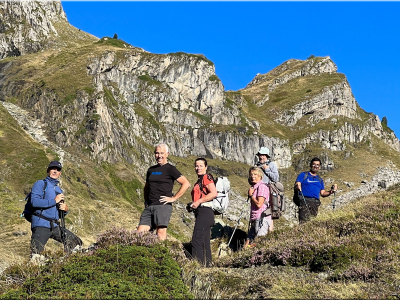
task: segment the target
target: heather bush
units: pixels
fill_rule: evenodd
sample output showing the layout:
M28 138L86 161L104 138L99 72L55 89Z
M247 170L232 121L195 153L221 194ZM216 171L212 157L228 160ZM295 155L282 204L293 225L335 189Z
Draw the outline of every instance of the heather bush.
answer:
M332 281L344 280L360 280L367 281L378 278L389 271L393 274L400 272L399 262L400 254L399 238L400 218L400 205L399 196L390 199L384 198L372 203L365 203L361 201L348 206L345 212L335 215L332 211L325 216L320 216L305 224L286 230L276 231L265 237L259 239L254 248L244 250L216 261L217 266L246 268L266 264L297 267L306 266L310 272L328 272Z
M119 228L113 227L97 237L97 248L107 248L110 246L118 244L126 246L130 245L147 246L151 246L162 243L161 242L156 235L150 232L145 232L139 233L137 230L129 231L123 228Z

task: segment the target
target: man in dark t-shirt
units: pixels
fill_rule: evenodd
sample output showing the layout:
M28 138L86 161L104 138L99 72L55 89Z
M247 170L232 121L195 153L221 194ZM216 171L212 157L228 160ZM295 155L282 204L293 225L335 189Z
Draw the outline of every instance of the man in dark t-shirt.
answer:
M172 212L172 203L182 196L190 186L189 182L176 168L176 167L169 164L167 158L169 154L168 146L165 144L158 144L155 148L155 158L158 164L149 168L146 175L146 183L144 188L145 208L141 215L138 230L139 232L148 231L154 226L156 227L156 231L158 236L161 240L165 240L167 236L167 228ZM177 193L173 195L172 191L175 179L181 186Z

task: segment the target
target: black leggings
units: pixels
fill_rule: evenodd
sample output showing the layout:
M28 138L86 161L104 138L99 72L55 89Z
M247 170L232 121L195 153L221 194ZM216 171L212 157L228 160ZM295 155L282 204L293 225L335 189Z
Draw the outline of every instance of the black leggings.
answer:
M210 266L212 261L210 242L211 234L211 228L214 224L214 213L212 209L207 207L201 207L201 206L197 208L195 215L196 217L195 225L192 238L192 256L198 260L202 265Z
M60 228L60 225L52 229L45 227L36 227L32 228L31 247L31 254L38 254L44 251L44 248L49 238L51 238L61 243L63 243L64 247L64 251L67 253L71 253L74 248L78 245L82 245L82 240L70 231L64 228ZM62 233L64 233L65 241L62 240Z

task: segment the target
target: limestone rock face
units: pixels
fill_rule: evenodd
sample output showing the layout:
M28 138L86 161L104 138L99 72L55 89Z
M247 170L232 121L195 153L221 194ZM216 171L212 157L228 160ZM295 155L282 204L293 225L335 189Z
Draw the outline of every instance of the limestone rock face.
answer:
M0 1L0 59L11 56L18 56L36 52L42 49L51 35L57 35L57 32L52 23L59 18L67 20L60 1Z
M118 103L127 103L118 107L130 124L136 124L134 130L128 130L125 134L130 136L142 137L150 144L154 144L161 139L167 141L174 155L181 156L193 155L238 161L253 164L255 154L261 145L268 145L273 153L279 161L278 165L289 166L291 157L287 142L269 138L265 136L249 136L245 133L253 128L243 128L243 132L231 131L217 131L213 130L213 124L240 126L242 120L237 106L227 106L223 85L215 74L215 69L213 64L202 56L177 53L164 55L155 55L140 50L117 58L116 53L110 52L92 60L87 67L88 75L93 76L97 92L101 93L106 89L110 89ZM140 107L144 108L152 119L165 128L162 135L157 131L151 129L147 126L143 127L143 120L139 113ZM97 109L103 124L107 119L102 116L103 109Z
M282 114L275 120L289 126L294 126L304 115L310 115L310 118L306 121L310 124L318 123L320 121L328 118L332 116L342 116L354 119L360 119L356 112L357 107L356 102L349 85L346 80L341 83L326 87L322 91L322 92L311 99L306 99L292 108L282 113Z
M165 103L173 110L197 112L210 117L214 123L230 124L239 122L231 115L223 115L224 107L224 88L220 80L216 77L214 64L199 55L188 55L180 53L165 55L156 55L144 52L126 53L123 58L117 59L115 52L110 52L94 60L88 65L88 74L95 77L97 91L103 91L103 83L114 82L117 86L120 94L129 104L142 102L145 97L146 107L152 113L164 111L162 122L169 123L175 123L175 119L170 116L170 111L164 107ZM193 125L193 120L189 120L190 124L186 125Z

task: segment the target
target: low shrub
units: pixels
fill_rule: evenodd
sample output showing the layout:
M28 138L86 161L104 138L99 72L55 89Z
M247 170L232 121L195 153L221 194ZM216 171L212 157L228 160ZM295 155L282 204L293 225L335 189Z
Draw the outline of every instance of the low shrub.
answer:
M400 224L400 203L395 196L393 199L382 199L376 202L356 203L347 207L347 213L335 218L329 217L325 219L317 218L305 224L287 230L274 232L265 237L258 239L254 248L236 253L231 256L216 261L217 266L230 267L239 267L246 268L266 264L296 267L306 266L310 272L329 272L331 280L361 280L365 281L381 277L390 270L394 274L400 271L400 264L398 263L400 256L399 228Z
M63 262L57 259L41 267L29 265L23 266L12 266L3 273L1 280L11 282L5 292L0 295L0 299L19 298L71 299L80 298L130 298L134 299L179 298L193 298L181 277L181 270L174 258L182 255L178 246L174 245L172 253L153 233L140 233L119 228L112 228L98 237L96 249L88 254L76 254L69 257Z

